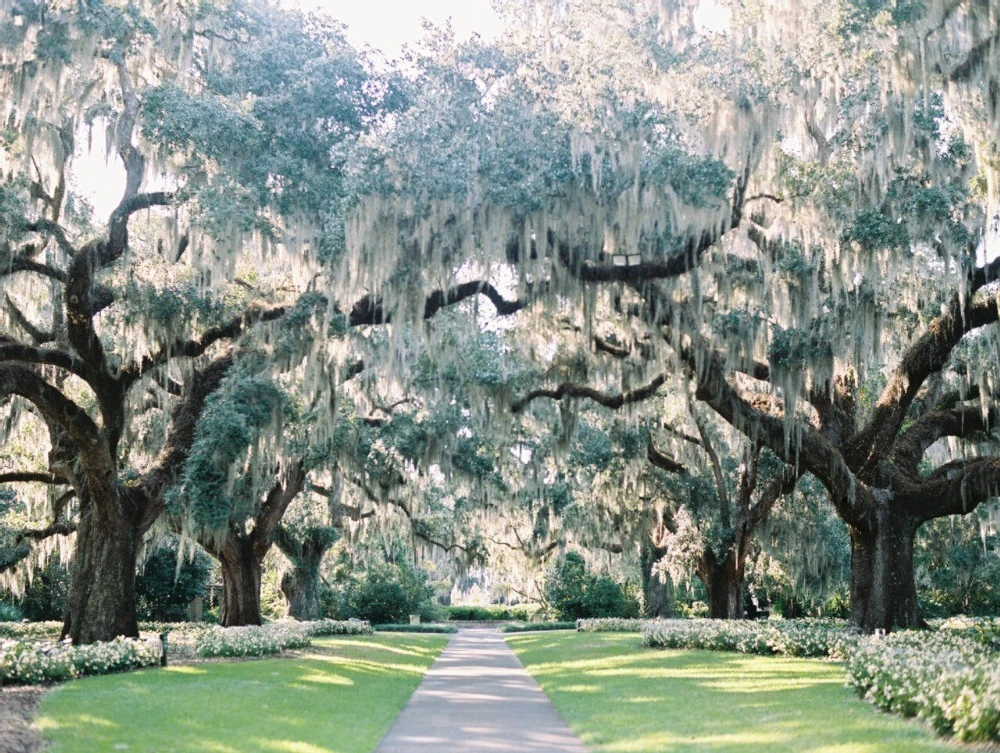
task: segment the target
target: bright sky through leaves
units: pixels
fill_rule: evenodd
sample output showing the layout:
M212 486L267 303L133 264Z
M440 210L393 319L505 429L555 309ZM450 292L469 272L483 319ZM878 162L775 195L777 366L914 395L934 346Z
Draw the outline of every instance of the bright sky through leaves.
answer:
M421 20L425 19L436 25L443 25L450 19L458 36L463 39L475 33L488 40L499 34L500 22L488 0L372 0L363 3L352 0L284 0L283 5L308 11L321 11L345 23L349 40L358 47L368 44L381 50L390 58L397 57L403 46L418 39L422 33Z

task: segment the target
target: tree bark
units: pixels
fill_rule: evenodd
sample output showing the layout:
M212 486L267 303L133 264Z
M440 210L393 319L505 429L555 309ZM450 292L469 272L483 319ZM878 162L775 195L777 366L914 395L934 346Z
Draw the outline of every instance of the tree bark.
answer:
M72 575L62 636L70 638L74 645L111 640L119 636L138 637L135 598L135 584L137 549L144 534L134 500L112 480L77 489L80 507L76 545L71 567Z
M322 614L319 598L319 562L297 566L283 575L280 586L283 593L289 602L288 615L300 621L319 620Z
M675 613L673 591L671 583L653 572L653 567L665 553L665 549L655 547L651 542L643 541L640 550L640 559L642 584L644 600L644 613L646 617L654 618L659 617L673 617Z
M727 550L725 557L719 560L711 549L707 549L703 554L696 571L707 592L710 619L743 619L743 588L745 576L745 553L741 556L734 547Z
M262 557L258 557L250 537L233 535L228 537L216 556L220 563L223 591L220 624L225 627L256 625L262 624L260 601L261 573Z
M866 632L882 629L926 627L918 606L914 574L913 549L915 533L922 521L905 512L902 506L892 500L879 500L872 525L866 528L850 526L852 548L851 573L851 620Z

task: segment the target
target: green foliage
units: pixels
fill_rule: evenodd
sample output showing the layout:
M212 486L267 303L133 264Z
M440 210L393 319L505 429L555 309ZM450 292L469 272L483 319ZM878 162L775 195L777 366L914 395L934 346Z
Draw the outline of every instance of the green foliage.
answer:
M947 617L953 615L1000 615L1000 537L989 516L996 513L996 503L985 506L969 517L944 518L927 522L919 529L915 542L915 566L917 573L917 585L922 611L925 617Z
M606 576L598 576L588 573L585 561L579 553L568 552L547 576L544 589L546 600L561 621L598 617L637 617L639 613L638 601L626 594L622 586Z
M185 463L180 484L171 491L171 506L189 517L198 528L209 530L224 530L232 519L241 521L256 509L260 494L253 476L241 475L237 480L232 477L238 462L243 460L261 429L276 421L286 404L285 394L267 377L254 374L252 366L234 369L217 391L208 398L199 420L194 442ZM250 469L266 475L268 469Z
M20 606L26 618L32 621L62 620L65 616L66 599L70 582L70 575L66 567L53 557L43 568L36 568L30 583L26 588Z
M136 579L137 612L140 619L165 622L186 620L188 606L193 599L206 596L213 565L211 558L197 546L192 553L189 546L182 560L178 563L180 540L175 537L168 537L160 542L150 551L141 567Z
M0 622L20 622L24 617L24 613L18 605L0 600Z
M363 571L354 573L347 577L341 587L335 617L342 619L356 618L369 621L372 625L404 623L410 615L433 610L431 603L433 589L427 584L426 575L404 564L378 563Z
M802 371L820 361L832 362L833 354L830 342L813 333L794 328L776 330L768 350L768 357L771 364L787 372Z

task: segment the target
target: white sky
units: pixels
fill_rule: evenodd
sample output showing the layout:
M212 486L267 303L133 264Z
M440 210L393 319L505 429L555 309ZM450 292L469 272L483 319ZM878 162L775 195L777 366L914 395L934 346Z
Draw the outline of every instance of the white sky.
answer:
M495 38L500 32L500 20L492 9L489 0L283 0L283 6L308 11L321 11L346 24L348 40L358 48L368 44L383 51L389 58L398 57L403 45L419 38L422 34L421 19L425 18L436 25L442 25L450 19L459 38L467 38L474 32L487 39Z

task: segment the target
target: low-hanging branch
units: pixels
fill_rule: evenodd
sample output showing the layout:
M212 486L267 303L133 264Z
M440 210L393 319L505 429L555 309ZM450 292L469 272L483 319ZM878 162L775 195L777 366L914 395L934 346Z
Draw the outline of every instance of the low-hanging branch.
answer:
M666 381L666 374L660 374L645 386L619 393L604 393L588 386L567 382L560 384L556 389L539 389L531 391L521 399L511 403L510 408L511 413L516 414L520 413L532 402L537 399L544 398L560 400L566 397L574 397L587 399L609 408L616 410L626 405L642 401L651 398Z
M15 342L0 340L0 363L22 363L53 366L63 369L86 379L89 373L88 366L80 359L65 350L54 348L47 348Z
M530 304L532 298L509 301L488 281L471 281L443 290L434 291L427 296L424 303L423 319L430 319L442 309L478 295L483 295L491 301L500 315L506 316L516 313ZM378 296L367 295L356 301L348 317L348 324L353 327L391 323L391 314L385 311L383 299Z
M855 436L845 451L850 463L862 473L871 471L890 453L900 429L914 400L929 376L940 371L947 363L955 347L971 331L996 322L1000 319L1000 301L993 295L976 296L979 290L1000 278L1000 256L989 264L978 268L970 275L970 288L964 297L955 291L946 311L930 323L923 334L907 349L876 402L866 426Z
M55 238L57 244L62 251L69 257L76 255L77 251L76 247L70 242L65 230L60 224L52 220L46 219L40 219L27 223L25 227L30 231ZM65 281L65 273L60 272L63 281Z
M65 283L69 279L66 272L48 264L36 261L28 254L23 253L15 256L6 261L0 258L0 277L20 272L32 272ZM36 248L30 245L28 248L33 252Z
M57 474L46 472L38 472L17 471L13 472L0 473L0 484L9 483L42 483L52 485L63 485L68 484L68 480Z
M583 283L599 283L618 282L645 285L652 281L675 278L690 272L699 266L705 253L719 242L721 238L741 223L746 191L751 171L748 165L735 182L729 215L715 225L705 229L700 234L689 236L683 248L663 260L644 261L637 264L621 265L595 262L590 260L580 261L580 253L565 243L556 244L560 263L568 269Z
M201 356L213 345L221 341L235 339L256 323L276 321L287 313L288 308L283 305L269 308L255 307L232 319L226 324L210 328L199 337L191 339L177 339L171 344L125 367L121 373L122 382L126 389L154 369L164 365L174 358L180 357L195 358Z
M48 342L54 341L54 332L43 330L32 323L24 313L9 296L9 294L5 294L5 302L8 310L12 318L28 335L36 346L40 346Z
M67 398L61 391L51 385L34 371L22 366L8 363L0 365L0 398L15 394L28 400L35 405L47 422L58 426L69 434L84 455L92 451L99 452L101 432L86 411Z
M650 438L647 444L647 460L654 466L669 473L683 475L687 475L689 472L686 466L658 449Z

